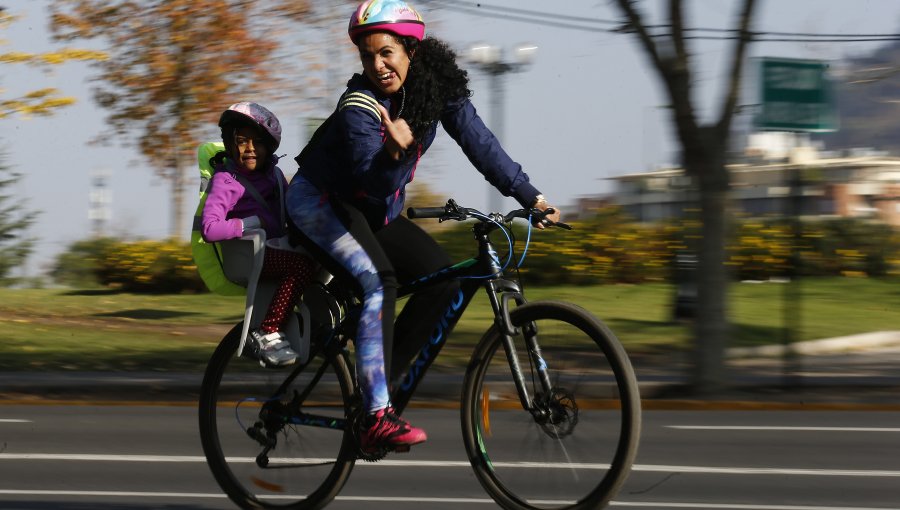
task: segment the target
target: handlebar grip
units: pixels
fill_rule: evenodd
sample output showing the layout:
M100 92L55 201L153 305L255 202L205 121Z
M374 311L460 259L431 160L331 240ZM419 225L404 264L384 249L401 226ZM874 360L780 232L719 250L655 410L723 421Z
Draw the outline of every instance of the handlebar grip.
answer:
M446 214L446 207L417 207L419 208L410 207L407 211L407 217L411 219L422 218L439 218Z

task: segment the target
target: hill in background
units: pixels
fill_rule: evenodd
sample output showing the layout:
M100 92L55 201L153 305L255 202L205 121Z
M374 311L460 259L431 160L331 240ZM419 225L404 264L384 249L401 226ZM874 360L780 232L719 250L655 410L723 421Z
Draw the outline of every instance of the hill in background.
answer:
M813 135L812 139L822 141L828 151L865 147L888 151L893 154L900 154L900 40L880 48L870 54L845 59L834 72L834 88L840 123L838 132Z

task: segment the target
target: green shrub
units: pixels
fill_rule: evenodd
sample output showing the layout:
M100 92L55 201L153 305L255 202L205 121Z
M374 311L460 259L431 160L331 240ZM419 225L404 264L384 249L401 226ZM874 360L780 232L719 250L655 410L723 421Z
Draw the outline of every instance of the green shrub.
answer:
M65 253L58 257L52 274L56 282L72 286L89 287L100 286L129 292L162 293L201 292L206 290L198 275L192 258L190 246L187 242L171 240L162 241L150 240L123 242L107 238L75 242Z
M172 293L185 292L198 292L205 288L197 273L196 267L193 261L189 243L171 240L165 241L145 240L114 245L98 268L98 279L102 285L130 292Z
M556 229L546 232L533 230L525 262L520 271L530 285L591 285L609 283L638 283L673 280L675 254L687 252L700 226L693 220L675 220L653 224L635 222L619 208L609 207L595 211L591 217L573 223L573 231ZM735 223L732 237L728 240L726 261L735 277L742 280L763 280L792 274L794 259L799 260L799 272L805 276L900 276L900 231L888 225L855 219L829 219L802 222L798 236L794 225L780 218L760 219L739 218ZM76 242L58 258L52 275L58 283L80 286L102 286L135 292L196 292L205 291L192 260L189 243L176 241L151 241L119 242L108 238ZM473 222L449 225L433 235L455 263L476 254L471 230ZM512 275L525 247L526 227L519 222L512 230L518 244L506 274ZM491 237L502 263L507 261L507 239L496 231Z
M57 284L80 288L91 288L101 286L98 277L98 270L102 261L107 257L109 252L119 241L112 238L95 238L77 241L70 245L67 250L57 256L49 275Z

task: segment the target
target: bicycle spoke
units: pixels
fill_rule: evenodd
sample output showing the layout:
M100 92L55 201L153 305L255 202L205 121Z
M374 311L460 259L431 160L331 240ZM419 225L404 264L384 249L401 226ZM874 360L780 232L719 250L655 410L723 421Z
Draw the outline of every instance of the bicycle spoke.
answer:
M200 414L201 437L207 458L214 475L227 494L241 507L314 508L332 499L349 475L354 459L346 454L346 419L352 384L344 364L319 358L300 374L293 374L291 370L264 370L253 361L228 355L229 337L225 338L210 363L203 385Z
M626 476L636 449L636 434L639 427L639 409L635 383L629 365L626 370L630 377L617 378L627 360L605 351L616 340L584 314L574 313L565 306L533 303L518 308L512 317L536 323L542 359L546 364L552 389L548 394L539 380L535 356L528 355L534 376L527 377L528 390L533 396L531 412L521 409L504 350L499 347L499 335L488 333L478 348L466 379L463 423L466 445L481 483L504 508L522 510L541 508L598 508L612 497Z

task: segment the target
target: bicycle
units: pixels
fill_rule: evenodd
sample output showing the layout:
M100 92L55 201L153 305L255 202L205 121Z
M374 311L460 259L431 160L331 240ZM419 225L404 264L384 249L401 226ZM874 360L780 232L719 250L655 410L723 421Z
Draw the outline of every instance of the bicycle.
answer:
M435 282L458 278L461 288L399 385L392 388L392 404L402 414L418 385L448 339L448 335L480 287L485 289L496 321L476 344L462 382L461 419L465 448L475 473L486 492L503 508L521 510L541 508L594 509L605 506L626 481L637 451L641 425L641 410L637 382L627 354L615 335L599 320L577 305L557 301L527 302L518 283L503 276L512 261L514 242L509 225L518 218L531 220L567 229L568 225L551 223L540 210L519 209L502 216L460 207L452 199L443 207L409 209L408 217L459 221L476 218L472 231L479 250L475 256L398 289L401 297ZM363 453L354 432L361 417L361 400L348 343L355 333L360 301L334 280L309 286L302 297L303 317L310 322L311 354L306 362L283 370L261 370L255 362L235 355L242 324L236 325L223 339L212 356L202 383L199 416L202 447L215 479L230 498L242 508L322 509L339 493L357 460L378 461L390 452ZM488 235L496 231L505 234L510 250L502 262Z

